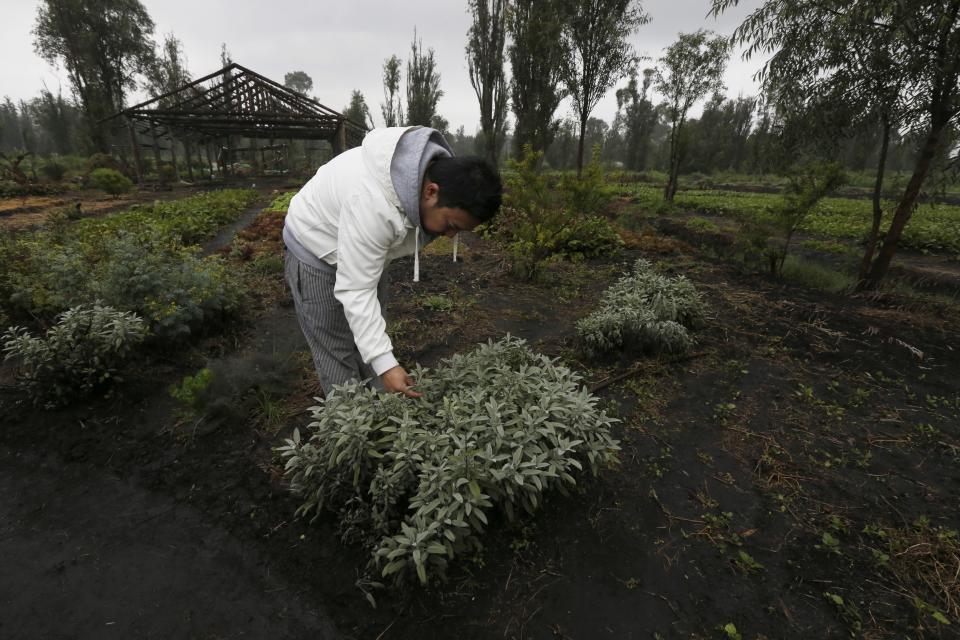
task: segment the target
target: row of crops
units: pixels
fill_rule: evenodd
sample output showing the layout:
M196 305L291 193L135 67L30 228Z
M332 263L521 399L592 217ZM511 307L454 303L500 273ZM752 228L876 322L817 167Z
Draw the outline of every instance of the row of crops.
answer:
M105 384L124 357L139 343L178 341L210 328L241 308L243 288L238 278L218 256L202 256L198 243L210 238L225 224L236 219L258 197L254 190L221 190L174 201L140 205L112 216L71 221L63 214L54 215L40 230L0 237L0 328L9 326L1 341L6 358L17 361L19 378L38 402L61 404Z
M942 204L923 204L918 207L905 230L901 242L902 247L926 253L939 253L960 254L960 207ZM783 196L776 194L713 190L683 190L676 194L674 204L679 208L713 215L728 216L739 220L768 216L782 206ZM869 199L824 198L800 226L802 230L831 237L861 239L868 235L872 220L872 203ZM653 209L662 205L662 189L643 185L636 185L621 193L637 198L640 203ZM897 203L886 200L883 204L887 225Z

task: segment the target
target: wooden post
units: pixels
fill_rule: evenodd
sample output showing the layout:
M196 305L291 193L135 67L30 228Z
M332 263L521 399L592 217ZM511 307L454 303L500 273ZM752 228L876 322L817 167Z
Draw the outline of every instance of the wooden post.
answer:
M190 181L193 182L195 181L194 176L192 165L193 161L191 151L192 151L189 138L185 138L184 141L185 158L188 175Z
M346 134L344 121L342 120L338 122L338 123L332 143L333 149L333 156L336 156L346 150Z
M162 185L164 184L162 173L160 169L161 159L157 141L157 137L155 129L151 128L152 145L155 164L155 169L158 178L158 182Z
M142 184L143 180L143 171L139 141L135 129L131 120L127 118L127 125L130 137L132 150L133 154L136 174L138 184Z
M205 142L206 166L208 178L212 181L214 177L213 166L213 161L211 153L211 143L209 139Z
M176 150L176 140L171 134L170 138L171 150L171 160L173 165L175 182L179 183L181 179L178 166Z

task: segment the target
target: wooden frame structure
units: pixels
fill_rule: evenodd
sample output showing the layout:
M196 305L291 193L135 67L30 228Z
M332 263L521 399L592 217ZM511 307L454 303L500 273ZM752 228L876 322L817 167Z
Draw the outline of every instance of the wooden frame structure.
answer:
M207 148L208 162L211 142L218 145L218 156L225 150L229 156L232 138L267 139L272 146L275 140L326 140L331 143L334 155L360 143L367 131L366 127L310 98L236 63L232 63L215 72L151 99L123 110L106 120L123 118L129 131L138 177L143 175L140 151L142 146L152 146L159 165L158 138L168 138L175 150L175 140L182 140L189 157L191 141ZM152 140L152 145L142 145L139 140L143 135Z

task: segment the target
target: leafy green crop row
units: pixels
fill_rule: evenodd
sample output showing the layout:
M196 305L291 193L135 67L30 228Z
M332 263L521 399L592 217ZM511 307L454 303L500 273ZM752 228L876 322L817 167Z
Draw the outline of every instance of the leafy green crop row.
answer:
M273 200L266 210L271 211L280 211L285 212L288 210L290 202L297 192L298 191L289 191L281 194Z
M42 230L0 239L0 313L12 319L44 325L66 309L98 301L121 311L135 312L145 320L152 334L165 339L183 337L239 308L240 286L217 257L201 257L193 242L212 236L222 225L236 218L257 196L253 191L230 190L201 194L180 200L139 207L104 218L86 219L73 224L58 218Z
M237 219L241 212L256 200L258 194L253 190L229 189L202 193L172 201L156 201L151 204L133 205L129 210L101 218L90 218L79 221L72 227L71 232L85 238L151 226L161 231L169 231L178 236L184 244L194 244L210 238L224 225Z
M960 254L960 207L940 204L924 204L917 208L905 230L901 242L902 247L930 253L947 253ZM677 207L704 213L741 219L768 216L783 203L783 196L775 194L711 190L689 190L677 192L674 203ZM825 198L802 223L801 230L833 237L866 238L872 221L872 202L867 199ZM662 201L661 189L638 185L631 188L631 193L645 206L656 208ZM883 208L887 212L882 230L888 225L895 203L887 200Z

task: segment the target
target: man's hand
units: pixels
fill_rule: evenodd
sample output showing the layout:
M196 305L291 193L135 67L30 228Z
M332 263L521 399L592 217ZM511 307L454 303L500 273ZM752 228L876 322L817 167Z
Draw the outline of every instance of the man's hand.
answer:
M381 376L386 391L394 393L402 393L408 397L422 397L423 394L412 389L414 381L404 368L398 365L384 372Z

